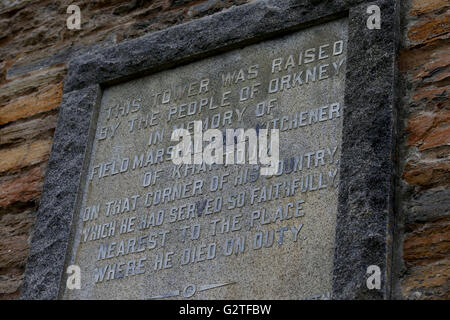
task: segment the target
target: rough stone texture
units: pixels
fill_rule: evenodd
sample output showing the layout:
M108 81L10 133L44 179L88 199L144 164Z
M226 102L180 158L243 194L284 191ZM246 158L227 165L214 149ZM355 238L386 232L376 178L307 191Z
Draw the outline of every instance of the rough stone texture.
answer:
M402 293L406 298L419 299L450 299L450 285L449 281L450 277L450 263L448 258L450 250L450 219L447 212L447 216L439 219L429 219L425 222L418 222L408 223L403 246L403 256L407 270L402 280Z
M223 10L225 8L247 2L242 0L219 1L210 9L201 8L189 13L190 8L199 6L203 1L191 1L174 7L172 0L138 1L135 6L122 10L129 4L127 0L104 1L100 0L90 0L76 1L82 11L82 30L67 30L66 25L67 14L66 7L74 2L70 0L57 1L39 0L8 0L0 2L0 161L4 169L0 174L0 233L0 246L6 247L14 244L13 232L20 233L23 238L24 251L6 250L0 258L0 264L4 261L17 261L3 265L0 269L0 299L19 298L31 230L39 202L44 174L39 179L35 169L45 170L62 94L62 85L69 59L82 53L136 37ZM23 223L9 223L3 218L13 214L17 222L23 219Z
M398 298L413 299L449 299L450 285L449 265L450 261L450 231L448 227L450 212L449 192L450 178L450 151L449 110L450 106L449 91L450 62L449 57L450 5L448 1L434 0L413 0L402 2L402 41L399 65L401 73L401 99L399 105L400 118L398 147L399 171L396 196L397 226L396 256L394 278L394 296Z
M51 137L56 121L52 125L44 121L48 130L39 131L39 121L55 115L56 109L48 111L30 106L30 112L21 112L19 103L13 111L8 105L10 101L33 101L44 108L55 103L62 91L53 90L54 96L39 95L39 92L48 92L63 80L68 59L80 53L143 35L220 11L233 5L238 5L248 1L209 0L205 1L180 1L160 0L138 3L135 7L118 9L129 2L124 0L104 1L78 1L82 11L82 30L72 31L65 28L66 7L74 1L20 0L9 0L0 2L0 117L11 119L0 125L0 159L4 159L9 148L32 144L37 139ZM448 75L448 62L443 62L449 49L449 31L448 17L449 5L447 0L406 0L402 2L402 47L399 64L402 75L399 85L402 89L399 107L399 139L397 157L399 164L396 213L399 218L397 222L396 258L394 280L398 278L393 297L411 299L434 299L448 297L449 262L448 258L419 266L405 267L402 248L403 240L402 234L408 229L408 224L416 222L424 224L437 218L448 216L450 211L448 178L434 183L433 173L428 187L412 184L400 177L410 176L405 168L409 161L415 171L422 166L427 172L448 162L449 147L444 135L432 124L430 128L423 122L412 119L440 119L450 107ZM29 236L38 200L23 202L18 198L0 209L0 230L6 230L0 238L0 245L7 243L10 247L16 242L8 239L14 231L21 233L27 240L23 242L28 247ZM17 262L0 269L0 298L17 298L20 292L21 280L25 264L25 256L9 250L0 259L0 263L11 259ZM6 191L4 182L24 177L30 168L26 164L13 170L0 172L0 192L7 195L20 192L21 184L6 184ZM438 139L432 139L431 148L419 151L419 147L429 134L436 130ZM3 219L5 213L14 214L18 223L8 224ZM30 186L27 181L23 187L26 191ZM434 67L432 62L437 60L440 66ZM21 129L28 133L20 137ZM448 120L439 124L444 128ZM338 7L342 1L334 1ZM412 143L408 143L410 133ZM446 141L440 145L439 140Z
M249 183L237 184L233 183L247 166L241 165L219 166L211 171L180 177L173 176L174 164L170 161L128 170L123 173L100 179L97 174L80 188L81 208L74 219L75 239L68 252L70 259L66 264L80 266L83 279L81 290L64 290L64 299L147 299L180 290L180 294L173 293L172 299L183 298L183 288L192 283L197 289L191 299L296 299L331 294L339 178L331 180L328 173L338 171L342 125L342 115L328 120L286 131L280 132L280 159L291 164L289 169L284 168L278 176L268 177L257 174ZM169 138L172 128L193 120L204 120L228 112L234 112L230 124L220 122L218 128L224 132L225 128L259 128L265 122L278 117L289 116L323 105L344 104L345 65L337 72L329 71L322 81L303 80L304 84L268 94L270 80L326 65L345 63L347 49L347 19L343 18L307 28L294 33L241 48L103 89L97 127L97 138L101 127L121 122L112 138L94 140L88 168L82 176L89 176L95 166L111 159L117 160L139 154L173 145ZM131 195L140 195L135 208L123 214L138 221L143 214L162 210L164 217L162 225L142 230L135 229L126 234L117 234L113 237L96 241L84 241L83 231L92 226L113 222L119 225L125 215L106 214L106 202L126 197ZM97 257L100 243L124 240L131 237L147 236L149 232L168 232L163 248L159 243L155 248L99 261ZM271 70L272 60L326 44L330 47L338 40L343 40L343 52L333 56L331 47L327 53L328 57L308 64L297 65L275 74ZM200 180L203 184L202 192L151 206L145 205L146 193ZM127 260L146 258L144 274L126 276L122 279L110 279L106 277L96 284L95 269ZM230 106L212 110L205 106L194 115L169 118L169 107L212 96L217 103L228 90ZM208 92L194 96L184 95L181 100L173 98L169 104L154 103L154 93L208 78ZM251 190L261 190L274 184L289 183L296 177L299 181L299 188L304 190L287 197L281 189L279 198L269 201L250 203ZM321 165L304 165L302 169L292 172L293 163L288 160L316 149L336 148L336 153ZM191 249L201 244L214 244L214 256L197 263L183 263L184 249ZM258 75L252 80L224 86L221 75L234 70L245 69L258 65ZM142 104L138 112L111 119L107 115L110 107L138 97ZM126 122L158 111L156 126L131 132ZM275 220L275 213L279 207L296 204L300 200L305 201L302 205L304 216ZM169 211L182 205L197 208L195 216L170 221ZM180 241L180 228L198 223L200 230L200 239ZM275 98L277 106L269 114L255 116L255 103ZM154 270L155 256L172 251L171 268ZM142 186L142 175L149 171L162 170L156 184L147 188ZM226 239L245 238L242 252L226 253ZM254 97L240 102L239 91L250 83L259 85ZM148 146L148 130L169 132L156 146ZM219 191L208 189L211 177L227 175L225 187ZM82 221L84 209L96 204L100 205L99 217L88 221ZM239 221L234 232L221 231L223 224L215 219L231 219L237 215ZM231 209L225 205L231 197L246 194L245 206ZM258 231L274 235L261 249L255 246L254 237ZM224 206L214 213L205 207L207 199L223 199ZM266 221L250 223L252 212L265 208ZM217 283L228 284L209 290L200 290L203 285ZM300 223L302 227L298 237L294 238L291 227L297 228ZM217 233L211 234L213 220L217 225ZM321 175L321 190L316 190L320 173ZM240 120L236 115L237 108L243 112ZM280 239L281 228L289 229Z
M47 160L50 152L52 140L48 139L44 140L40 140L34 141L28 144L25 144L15 147L6 148L1 151L3 156L0 160L0 173L7 172L13 172L25 167L29 166L43 162Z
M337 239L333 278L333 298L355 298L359 299L386 298L390 297L390 286L386 275L390 274L390 221L392 214L392 189L395 116L393 107L395 98L396 43L398 22L396 5L390 1L377 1L388 21L385 29L369 32L366 28L365 6L355 7L360 1L317 1L300 4L296 1L258 1L253 3L193 22L178 26L112 47L89 53L72 60L63 90L68 93L95 83L103 85L122 81L193 59L210 55L224 49L228 49L303 26L320 19L324 22L340 16L351 7L349 30L352 53L348 59L346 79L350 79L346 86L343 149L344 155L341 164L341 177L345 182L340 187ZM383 271L383 288L377 291L369 291L365 285L366 267L373 264L378 265ZM56 283L42 288L40 293L30 293L30 289L35 287L27 284L23 292L24 297L43 298L55 297ZM30 260L28 264L31 271L34 267L42 273L54 272L43 260L37 261ZM53 239L61 239L68 236L63 229L60 236L53 235ZM50 169L48 176L59 175ZM73 210L59 210L71 215ZM54 197L50 188L49 197ZM360 58L371 57L369 61ZM69 221L70 217L60 218ZM67 129L68 135L74 134ZM41 206L40 212L46 212Z
M13 179L7 181L0 184L0 206L2 209L2 211L10 205L14 203L27 202L33 200L38 200L40 195L41 186L43 177L41 167L35 167L31 169L22 173L22 175Z
M184 63L241 45L257 41L264 37L277 34L282 30L296 29L300 21L306 24L326 16L330 19L330 12L334 12L335 16L342 15L348 8L350 4L354 5L362 1L317 1L313 4L307 1L303 3L292 1L258 1L239 7L232 8L223 12L219 15L208 16L200 20L173 27L162 32L157 32L144 37L77 57L72 60L69 69L64 88L67 92L81 88L91 83L113 84L134 77L140 76L179 64Z
M35 213L31 210L27 210L18 213L14 212L0 213L0 221L1 225L0 232L0 236L2 240L0 243L0 287L2 299L19 298L21 285L29 249L28 239L30 230L33 226L35 218Z
M336 234L335 271L333 292L336 298L357 299L377 299L390 298L390 262L391 238L390 229L393 212L393 177L395 173L394 156L396 122L395 117L396 82L395 73L399 19L397 4L392 1L376 1L384 17L380 30L371 30L365 27L366 21L366 5L357 6L350 11L349 37L346 82L342 152L340 170L340 201ZM369 265L377 265L382 271L381 290L368 290L365 281L367 277L366 270Z
M30 117L22 120L16 121L7 126L0 127L0 144L4 147L26 142L35 139L52 138L54 130L56 126L57 116L57 109L52 112L47 112Z
M448 279L450 278L450 263L447 259L443 259L436 262L432 262L419 266L410 267L403 277L402 286L402 298L415 300L420 299L435 299L450 300L450 288Z
M450 219L447 217L443 217L435 220L431 220L424 223L410 223L408 226L408 230L403 247L403 254L407 267L432 263L444 259L450 250L450 240L447 238L450 231Z
M60 90L53 87L48 88L49 85L61 82L64 72L64 68L60 67L57 67L31 73L28 77L21 77L7 82L1 86L0 96L2 109L5 113L16 112L21 112L17 110L15 110L23 104L26 110L27 105L32 105L42 99L45 104L51 103L54 105L51 101L52 98L57 100L59 99L53 95L60 95ZM18 116L14 117L8 119L8 116L5 116L5 120L1 119L1 125L19 118ZM22 117L28 116L39 111L39 106L36 107L30 106L32 108L38 108L35 112L32 111L27 114L22 115ZM34 99L33 102L28 102L24 99ZM12 102L13 107L7 107ZM13 98L19 97L17 102ZM49 94L49 91L55 94ZM32 96L30 97L22 97L24 96ZM14 108L14 101L16 103ZM46 109L41 106L44 110Z
M24 118L40 113L44 113L58 107L61 99L62 89L62 84L58 84L54 85L49 85L30 95L13 100L4 106L0 108L1 115L0 118L0 125Z
M96 118L93 114L94 106L99 98L100 88L95 85L81 90L68 93L63 96L54 142L52 148L52 154L48 164L48 171L52 173L46 176L41 204L37 213L37 219L33 231L31 250L28 257L24 285L22 289L22 297L26 299L54 299L58 296L59 284L62 275L67 244L69 240L69 235L76 198L81 180L80 172L84 167L83 163L89 140L94 131L91 125L91 117L94 122Z

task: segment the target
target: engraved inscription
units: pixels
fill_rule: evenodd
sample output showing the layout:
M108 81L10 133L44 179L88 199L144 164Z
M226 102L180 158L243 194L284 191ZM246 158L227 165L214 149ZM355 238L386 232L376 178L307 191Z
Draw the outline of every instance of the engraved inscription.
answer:
M331 292L331 285L337 205L337 195L343 114L347 41L347 19L340 19L144 77L106 88L99 107L99 115L84 185L80 190L81 206L75 220L75 236L70 249L70 264L80 265L82 277L81 290L65 290L66 299L165 299L304 299ZM260 166L248 164L174 164L171 158L172 150L177 143L170 140L173 129L183 128L193 132L195 121L200 121L204 129L257 129L279 129L280 143L278 171L272 176L260 175Z

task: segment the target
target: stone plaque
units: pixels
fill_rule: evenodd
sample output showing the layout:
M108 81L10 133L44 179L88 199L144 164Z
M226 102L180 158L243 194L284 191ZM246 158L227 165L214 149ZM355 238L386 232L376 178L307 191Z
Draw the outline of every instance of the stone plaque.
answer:
M347 22L344 18L191 63L107 88L103 91L89 165L81 191L82 199L80 209L76 214L75 237L71 252L71 264L80 266L83 284L82 290L66 290L64 298L152 299L165 298L226 299L294 299L318 296L329 297L331 292L339 178L339 166L344 99L347 35ZM176 127L193 131L194 121L202 121L203 130L250 129L279 129L279 171L272 176L260 174L260 166L246 164L173 164L170 151L177 142L171 141L171 133Z
M308 2L266 0L256 1L101 50L94 50L73 59L69 65L53 145L33 233L22 292L24 299L332 299L381 299L390 297L391 230L393 213L393 188L395 125L395 73L398 25L397 2L389 0L321 1ZM279 159L277 172L271 176L262 174L267 165L259 160L259 164L174 164L170 152L179 141L171 141L173 130L183 128L191 132L200 123L205 137L215 129L218 145L226 148L227 130L249 130L263 138L267 129L279 132ZM368 5L380 7L381 29L367 28ZM368 267L380 269L380 289L367 286ZM247 148L264 145L261 139ZM77 289L77 269L82 278ZM193 158L203 157L205 153L196 152Z

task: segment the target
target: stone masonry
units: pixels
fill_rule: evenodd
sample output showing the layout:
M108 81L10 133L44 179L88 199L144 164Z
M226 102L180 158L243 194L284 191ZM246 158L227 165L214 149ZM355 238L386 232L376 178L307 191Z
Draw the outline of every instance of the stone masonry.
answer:
M156 0L150 1L98 0L62 1L38 0L7 0L0 3L0 299L17 299L20 295L21 287L36 210L38 206L55 128L68 61L73 57L92 49L112 45L249 2L245 0ZM402 18L402 36L399 57L398 140L397 144L396 217L392 299L450 299L450 72L450 4L445 0L405 0L401 2ZM72 3L80 6L82 17L81 30L70 30L66 28L67 8Z

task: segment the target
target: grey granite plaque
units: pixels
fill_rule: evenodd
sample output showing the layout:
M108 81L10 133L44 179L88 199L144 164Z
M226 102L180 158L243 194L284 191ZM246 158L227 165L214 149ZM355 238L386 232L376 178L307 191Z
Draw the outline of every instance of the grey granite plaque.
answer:
M390 227L393 206L392 193L394 136L395 65L398 18L397 3L389 0L368 1L305 1L258 1L76 58L70 63L58 123L28 260L22 295L26 299L273 299L345 298L374 299L390 297ZM175 165L170 158L170 150L177 142L170 140L173 129L182 127L192 131L195 121L201 121L204 129L276 129L280 131L280 159L278 173L264 177L256 165ZM381 30L370 30L366 27L367 5L376 3L383 15ZM372 290L366 286L367 266L377 265L381 271L381 289ZM67 288L68 268L75 265L81 269L81 289Z
M338 174L344 101L347 23L345 18L291 34L107 88L103 93L88 170L82 173L86 176L80 210L76 214L75 239L69 264L80 266L83 282L82 290L66 290L64 298L127 298L150 299L160 298L239 299L296 299L331 294L334 246L339 178ZM279 151L280 157L278 172L272 176L261 175L258 167L240 164L223 165L189 164L175 165L171 160L171 134L174 128L185 128L192 131L194 121L201 120L204 130L212 128L222 130L243 128L278 129L280 133Z

